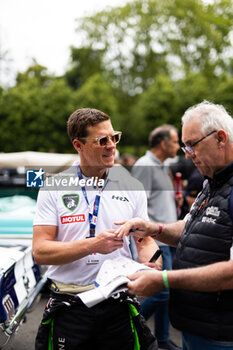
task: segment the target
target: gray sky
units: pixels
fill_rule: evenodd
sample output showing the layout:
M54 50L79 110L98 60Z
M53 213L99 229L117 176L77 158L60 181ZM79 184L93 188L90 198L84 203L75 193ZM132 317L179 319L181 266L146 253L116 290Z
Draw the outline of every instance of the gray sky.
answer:
M6 64L0 60L0 84L7 86L12 85L17 71L23 72L31 65L33 57L38 63L47 67L50 73L63 74L69 62L70 46L78 46L80 38L75 33L76 19L86 14L90 14L109 6L115 6L125 4L128 0L28 0L0 0L0 56L7 51L7 58L11 60L7 65L10 71L6 72Z

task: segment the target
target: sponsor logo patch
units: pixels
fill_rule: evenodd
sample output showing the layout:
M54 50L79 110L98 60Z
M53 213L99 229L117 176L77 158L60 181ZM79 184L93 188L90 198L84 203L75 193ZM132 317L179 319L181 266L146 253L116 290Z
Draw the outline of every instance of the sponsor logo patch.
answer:
M208 207L206 210L206 215L210 215L218 217L220 216L220 211L218 207L210 206L212 207Z
M126 197L112 195L112 199L119 200L125 202L125 201L129 202L128 198Z
M209 217L205 216L202 218L202 222L205 222L215 224L216 223L216 219Z
M79 203L79 195L77 194L66 194L62 196L63 204L64 202L65 207L71 211L74 211L77 207Z
M85 222L85 214L81 214L77 215L63 216L61 218L61 224L77 223L78 222Z

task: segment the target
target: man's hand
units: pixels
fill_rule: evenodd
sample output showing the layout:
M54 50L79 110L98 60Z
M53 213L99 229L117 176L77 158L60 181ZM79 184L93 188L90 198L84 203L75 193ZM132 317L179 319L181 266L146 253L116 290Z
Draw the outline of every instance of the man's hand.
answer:
M154 233L153 232L152 223L144 220L140 218L135 218L131 219L119 222L115 222L114 224L117 225L121 225L121 227L115 231L118 237L120 237L132 235L137 237L141 237L141 238L149 236Z
M162 277L162 272L160 272L156 270L144 270L146 271L141 271L131 275L127 276L131 281L127 283L128 289L128 293L130 294L147 297L151 296L155 293L164 289L164 287Z
M118 249L123 247L123 240L122 238L117 236L114 229L110 229L112 230L106 230L101 233L94 238L89 238L91 240L93 239L94 243L94 244L93 248L95 253L108 254Z

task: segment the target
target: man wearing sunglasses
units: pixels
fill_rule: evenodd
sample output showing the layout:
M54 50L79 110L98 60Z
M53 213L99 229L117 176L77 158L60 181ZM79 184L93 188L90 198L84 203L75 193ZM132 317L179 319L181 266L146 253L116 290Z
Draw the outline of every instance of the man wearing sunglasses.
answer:
M80 160L69 171L78 180L77 184L71 188L50 188L41 189L38 196L37 209L34 224L33 249L35 259L39 264L50 265L47 272L52 296L46 307L36 340L36 350L54 349L79 350L93 349L102 350L135 350L135 331L130 314L132 303L137 304L136 299L130 297L125 293L109 299L89 308L77 297L78 293L93 289L95 280L101 266L105 260L120 257L126 257L131 258L129 243L129 238L118 238L115 232L117 227L114 222L119 220L122 216L126 219L138 216L147 219L146 197L140 183L131 177L129 173L119 167L113 168L116 148L116 144L120 141L121 132L114 131L109 116L99 110L87 108L75 110L68 120L68 133L74 147L79 154ZM158 247L150 237L141 241L135 240L140 262L148 262ZM157 342L148 328L144 326L146 332L141 349L150 350L157 350ZM88 180L95 178L94 185L88 186ZM67 181L67 171L59 176Z
M193 162L199 170L206 178L203 189L198 195L189 213L184 220L169 224L161 224L154 222L148 222L138 218L119 223L121 227L118 232L120 237L128 235L130 230L134 229L133 235L140 237L154 236L161 241L177 248L172 271L151 271L130 275L129 292L139 295L149 296L156 292L170 287L170 318L174 327L182 331L183 339L183 350L214 350L233 349L233 217L233 120L223 106L204 101L186 111L182 119L182 139L184 144L183 149L187 158L191 158Z

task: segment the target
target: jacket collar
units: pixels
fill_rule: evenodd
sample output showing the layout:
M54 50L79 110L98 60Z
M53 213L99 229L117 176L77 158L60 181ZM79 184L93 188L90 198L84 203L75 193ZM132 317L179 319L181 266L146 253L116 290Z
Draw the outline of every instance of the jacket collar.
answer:
M214 175L212 179L209 179L211 185L217 187L218 187L227 182L233 175L233 163L232 161L229 165L222 169L214 173Z

